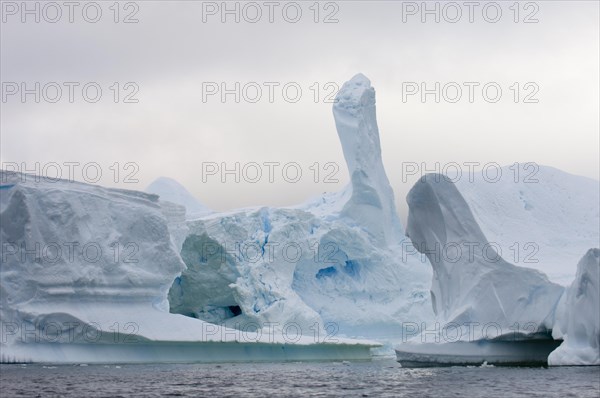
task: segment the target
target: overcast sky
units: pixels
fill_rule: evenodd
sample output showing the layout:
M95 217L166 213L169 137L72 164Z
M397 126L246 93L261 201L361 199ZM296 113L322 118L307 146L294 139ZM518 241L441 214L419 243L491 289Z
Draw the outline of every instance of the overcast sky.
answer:
M71 10L73 21L69 22L69 9L60 0L57 7L28 1L29 10L38 7L40 21L22 10L21 2L2 2L1 40L1 163L25 163L29 169L58 162L66 178L67 162L96 163L103 169L100 184L142 190L159 175L177 179L209 207L219 210L258 205L293 205L322 192L338 190L349 181L328 98L342 83L360 71L371 79L377 93L377 109L384 163L402 216L406 217L405 195L419 175L407 177L402 170L411 162L434 171L437 161L442 169L446 164L535 162L597 179L599 171L599 6L597 1L557 1L478 3L472 10L461 1L452 4L428 2L429 9L439 8L439 23L435 14L421 14L421 2L363 1L314 2L228 3L229 9L238 9L239 24L235 14L221 14L222 2L164 1L120 2L117 15L113 2L80 2ZM240 182L230 175L202 173L215 165L231 168L240 163ZM440 102L433 95L408 94L411 89L434 88L439 81ZM283 166L296 162L303 176L294 184L296 165L283 177ZM35 93L21 96L23 88L35 91L35 83L40 82L40 103L35 102ZM234 91L239 81L239 104L234 95L209 92L226 88ZM241 169L252 162L262 165L263 176L256 182L254 166ZM265 162L278 162L270 183ZM97 86L103 91L98 101L93 103ZM81 168L75 168L75 179L82 180ZM69 102L69 83L72 88L73 102ZM473 88L472 103L469 98L469 85ZM257 86L263 95L256 100ZM458 100L456 86L463 91ZM58 101L56 87L62 90Z

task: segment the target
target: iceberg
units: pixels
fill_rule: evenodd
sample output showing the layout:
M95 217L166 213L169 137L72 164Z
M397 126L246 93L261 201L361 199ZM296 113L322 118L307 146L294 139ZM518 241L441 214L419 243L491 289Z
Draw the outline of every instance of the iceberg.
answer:
M169 313L168 293L174 281L186 268L168 228L162 205L156 195L133 191L107 188L72 181L40 179L36 176L2 171L0 197L0 241L2 245L2 260L0 268L0 361L8 362L86 362L204 361L337 359L370 358L370 349L377 343L316 335L290 327L280 334L252 324L241 330L233 330L197 319Z
M558 339L564 339L563 343L549 355L548 364L552 366L561 365L600 365L600 312L599 308L600 298L600 249L596 248L588 251L577 265L577 274L575 279L568 289L557 309L557 321L553 330L553 336Z
M278 328L294 322L304 328L320 329L324 335L338 334L354 337L391 339L401 337L401 323L408 320L418 322L433 318L427 286L431 276L430 269L417 253L408 253L405 249L407 242L395 206L393 193L383 166L375 106L375 92L366 76L359 74L344 84L337 96L332 110L350 176L351 183L340 192L326 194L299 205L285 208L254 208L209 215L195 220L169 222L172 228L189 231L177 243L187 267L173 285L169 293L170 311L239 329L250 323L268 324Z
M49 361L56 362L94 362L193 361L218 360L244 360L353 359L370 357L370 349L380 344L369 340L344 338L378 334L384 336L399 335L402 320L424 320L433 316L426 287L432 272L416 255L403 252L404 235L394 204L393 193L383 167L375 110L375 93L367 78L359 74L341 87L333 112L352 182L346 189L288 208L255 208L217 214L207 209L174 180L161 178L148 187L149 193L107 188L71 181L41 179L27 174L3 172L0 194L0 236L3 250L0 270L1 360L5 362Z
M397 359L405 366L431 366L487 363L509 365L513 364L594 365L599 363L598 349L600 340L599 321L599 249L590 249L579 263L576 279L568 289L549 281L539 270L512 265L499 254L498 246L488 240L467 202L455 184L440 174L428 174L415 184L407 196L409 211L407 233L417 250L427 255L434 272L431 289L432 303L437 322L434 329L413 330L415 336L396 348ZM475 205L481 207L503 206L504 202L498 202ZM503 210L497 210L487 221L497 218ZM475 191L471 191L471 200L476 204ZM515 203L509 198L506 203L509 208ZM536 203L541 206L543 198L539 197ZM484 194L479 200L491 200ZM542 186L549 185L548 181L541 181ZM559 203L551 203L550 207L557 207Z
M493 323L506 330L516 324L536 324L535 331L551 330L554 320L554 310L565 288L549 281L547 277L539 271L510 264L499 255L483 234L468 205L454 184L435 174L428 174L416 183L407 196L409 211L407 233L417 249L427 255L434 272L431 291L434 312L445 322L454 322L461 324L468 322Z
M512 239L535 239L545 248L558 256L550 269L557 271L584 245L593 247L598 233L591 225L599 216L589 182L572 180L559 172L544 169L539 186L456 185L439 175L426 175L408 192L409 216L405 232L396 211L393 192L384 169L376 115L375 91L365 76L360 73L344 84L336 97L333 114L351 181L341 192L328 193L295 206L279 208L255 207L220 213L211 211L175 180L160 177L142 193L0 170L0 361L85 363L182 361L191 362L369 359L375 346L387 351L401 339L404 343L396 348L397 359L408 365L498 363L599 364L599 249L591 249L579 263L575 280L568 289L550 280L539 270L517 266L500 253L494 239L506 244ZM568 206L569 193L552 194L558 186L589 193L585 199L576 199L577 210ZM580 225L564 227L573 237L555 236L552 229L573 217ZM522 225L535 226L523 233ZM555 221L544 221L557 213Z

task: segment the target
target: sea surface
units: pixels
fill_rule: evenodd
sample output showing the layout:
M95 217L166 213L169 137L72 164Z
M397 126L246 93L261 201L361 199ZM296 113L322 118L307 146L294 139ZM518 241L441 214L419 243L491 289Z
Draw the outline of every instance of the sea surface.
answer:
M523 368L486 366L408 369L402 367L392 359L382 359L369 362L271 363L102 365L0 365L0 397L248 397L438 397L600 397L600 367Z

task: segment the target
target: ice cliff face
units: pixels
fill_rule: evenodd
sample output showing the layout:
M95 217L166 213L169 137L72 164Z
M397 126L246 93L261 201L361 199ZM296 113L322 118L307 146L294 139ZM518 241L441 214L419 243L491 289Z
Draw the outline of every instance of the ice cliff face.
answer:
M116 323L141 325L140 319L151 319L154 313L168 315L167 293L174 279L185 267L172 242L156 196L134 191L111 189L70 181L41 179L35 176L0 171L0 241L2 245L2 259L0 269L0 313L2 321L2 357L24 360L36 358L32 353L22 356L19 349L28 343L44 341L43 337L51 337L44 342L85 343L84 329L97 332L101 327L105 332ZM154 329L149 327L139 333L151 336Z
M560 347L550 354L548 361L550 365L600 365L600 313L599 309L600 297L600 249L595 248L588 251L577 265L577 274L575 279L568 289L557 309L557 322L553 330L553 337L565 339Z
M174 277L185 268L172 244L165 220L160 211L156 196L134 191L110 189L69 181L35 181L35 176L1 172L3 184L0 197L1 239L3 245L2 278L2 309L13 311L27 311L21 305L39 303L58 305L62 302L94 303L109 300L135 301L167 309L166 294Z
M339 332L351 336L369 336L373 333L400 336L402 321L419 322L432 317L427 290L430 273L429 267L416 256L403 251L402 241L406 241L395 209L393 193L383 167L375 110L375 93L367 78L359 74L343 85L333 109L336 125L351 178L351 184L341 192L326 195L302 205L290 208L259 208L210 216L185 223L190 232L180 243L182 256L188 267L176 281L169 294L171 311L235 327L252 322L282 325L293 322L309 327L324 328L324 333Z
M503 259L488 241L475 220L470 208L454 184L435 174L429 174L416 183L407 196L409 211L407 233L418 250L426 254L433 268L433 277L431 292L434 311L443 321L461 324L466 322L495 323L507 333L516 322L521 325L532 323L536 327L531 331L552 329L554 321L554 310L563 292L563 288L548 281L547 277L538 271L513 265Z

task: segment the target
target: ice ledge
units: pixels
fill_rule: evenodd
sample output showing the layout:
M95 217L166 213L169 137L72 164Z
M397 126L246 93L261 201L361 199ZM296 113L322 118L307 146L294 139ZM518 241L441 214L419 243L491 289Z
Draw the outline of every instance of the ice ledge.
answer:
M434 343L416 344L403 344L395 349L397 360L404 367L430 367L466 365L477 366L484 364L510 366L531 366L546 365L549 353L561 343L550 338L542 339L520 340L516 341L494 340L462 341L458 342L438 344Z
M363 361L373 359L368 345L354 345L320 344L310 345L222 342L151 342L143 344L40 344L11 347L12 352L2 355L2 363L98 364L132 364L155 363L214 363L247 362L347 361ZM35 357L35 361L28 359Z

